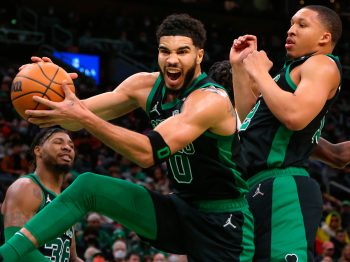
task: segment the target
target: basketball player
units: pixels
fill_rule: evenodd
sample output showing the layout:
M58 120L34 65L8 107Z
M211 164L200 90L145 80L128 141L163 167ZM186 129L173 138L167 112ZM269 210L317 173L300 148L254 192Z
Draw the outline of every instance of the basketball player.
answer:
M2 213L4 221L5 236L5 240L7 240L18 231L28 220L52 201L56 196L60 194L63 181L65 175L71 168L74 160L75 154L73 142L66 131L60 128L50 128L41 130L34 139L32 145L32 153L34 157L35 168L34 172L18 179L11 185L7 191L4 202L2 206ZM83 261L77 255L75 247L74 229L70 228L52 241L47 241L37 250L35 250L22 257L20 261L27 262L50 261Z
M331 167L341 169L347 166L350 162L350 141L346 141L334 144L321 137L318 142L318 143L314 148L310 157L312 159L320 161L326 164ZM208 74L210 78L220 85L225 88L234 106L234 99L232 78L231 65L229 60L216 61L209 69ZM240 123L239 119L237 119L237 125L239 130Z
M254 252L253 237L253 221L245 197L248 188L232 160L237 152L236 119L232 105L225 91L216 87L201 70L206 34L202 23L187 15L169 15L162 23L157 31L159 72L135 74L124 81L113 92L109 92L81 101L63 85L66 97L60 104L36 97L40 103L49 105L53 110L35 111L26 111L32 116L29 121L43 127L58 124L71 129L82 127L116 151L143 167L148 167L166 160L170 177L175 189L174 194L163 195L152 192L141 186L122 180L97 175L90 173L81 175L63 193L25 225L20 234L16 235L0 248L0 252L6 262L14 260L41 244L63 232L89 211L93 210L106 215L122 223L159 249L172 253L187 254L188 261L251 261ZM146 111L154 128L149 134L143 135L111 124L106 121L123 115L139 107Z
M256 50L257 42L255 36L246 35L234 40L231 50L230 59L234 74L233 83L237 110L241 119L245 119L240 130L241 158L240 165L244 170L250 189L248 200L254 216L256 249L254 261L313 261L313 248L317 228L321 218L322 206L322 199L319 187L306 170L307 160L320 137L326 113L338 94L341 82L341 68L338 58L331 54L341 34L342 28L340 18L334 11L322 6L306 6L298 11L292 18L285 45L288 59L279 73L273 79L268 72L272 65L265 52Z

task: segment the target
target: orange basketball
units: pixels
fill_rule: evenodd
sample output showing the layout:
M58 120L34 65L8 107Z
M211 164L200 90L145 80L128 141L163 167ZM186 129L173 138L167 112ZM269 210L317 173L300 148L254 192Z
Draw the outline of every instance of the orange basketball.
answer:
M58 102L63 100L65 96L62 87L63 80L67 80L67 84L74 93L76 91L72 80L67 72L59 66L52 63L39 62L28 65L17 74L12 83L11 90L11 100L14 107L18 113L22 118L27 119L29 116L24 113L26 109L37 110L48 109L47 106L40 104L32 99L33 96L39 96L52 101Z

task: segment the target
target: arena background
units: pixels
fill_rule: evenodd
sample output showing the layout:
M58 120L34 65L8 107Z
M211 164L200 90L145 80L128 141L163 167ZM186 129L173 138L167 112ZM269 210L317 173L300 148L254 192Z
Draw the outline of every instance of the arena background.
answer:
M14 154L14 147L20 145L19 155L29 160L28 147L37 128L20 119L11 105L10 96L11 83L20 65L30 62L31 55L48 56L69 72L79 72L79 79L75 81L78 97L84 98L113 88L128 76L136 72L157 70L157 45L155 39L156 26L170 13L188 13L204 22L207 30L206 52L203 66L204 72L216 61L227 59L232 40L237 36L248 33L258 35L259 49L264 49L274 63L272 74L283 64L285 55L284 43L291 16L300 7L310 4L320 4L330 7L339 13L343 22L343 35L334 53L339 56L343 66L343 81L341 94L336 104L328 115L322 136L334 143L350 140L350 92L350 0L315 1L301 0L161 0L140 1L132 0L67 1L21 0L23 1L0 1L0 77L1 81L0 100L0 161ZM164 193L170 192L164 166L147 169L141 169L110 150L84 131L80 131L73 134L78 154L76 164L66 180L66 186L81 172L91 171L106 175L127 179ZM130 248L135 247L142 256L156 252L140 243L138 239L116 222L99 216L100 224L97 235L87 235L88 221L82 221L77 228L79 237L78 250L81 257L89 246L96 246L110 261L113 241L122 238L126 239ZM310 170L313 177L318 180L323 191L325 203L325 218L332 210L344 214L344 203L350 199L350 169L336 170L316 161L310 161ZM149 128L145 114L139 110L117 120L114 123L142 132ZM18 177L6 171L1 164L0 169L0 199L1 203L8 185ZM90 55L99 60L99 65L94 65L91 61L86 64L81 54ZM345 214L343 222L349 233L349 215ZM31 170L29 165L22 168L24 172Z

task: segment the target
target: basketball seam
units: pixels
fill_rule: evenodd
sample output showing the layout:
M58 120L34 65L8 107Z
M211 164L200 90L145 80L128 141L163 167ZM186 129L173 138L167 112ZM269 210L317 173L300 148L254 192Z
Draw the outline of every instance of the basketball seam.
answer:
M38 91L28 92L13 99L11 99L12 103L18 99L29 94L37 93L43 95L40 97L44 98L46 95L49 99L49 95L48 97L47 94L49 90L53 92L55 94L63 99L64 99L64 96L60 95L56 90L52 89L51 90L51 85L54 84L60 85L63 83L59 83L55 81L54 80L56 76L57 76L60 69L58 65L55 72L52 78L50 79L46 73L40 65L41 64L36 64L44 77L48 80L49 80L49 84L45 84L37 80L32 78L25 75L17 75L16 78L24 78L34 82L44 87L45 87L45 91L43 92ZM33 109L33 110L37 110L40 104L38 101ZM72 83L67 83L68 87L69 86L75 85ZM27 121L30 116L30 115L25 118Z
M15 78L26 78L30 80L34 81L45 86L47 86L36 80L25 75L21 75L19 74L15 76L17 77ZM55 81L51 81L55 84L60 85L61 83ZM67 83L67 85L73 85L73 83ZM49 79L50 81L50 79L46 77L48 81Z
M19 78L20 77L28 79L37 83L47 88L47 85L44 84L36 80L29 77L23 76L16 76L16 78ZM25 94L17 96L17 97L11 100L12 101L14 101L19 98L26 95L31 93L35 93L37 92L42 94L44 92L34 91L33 92L29 92ZM58 92L53 89L50 88L50 90L62 98L64 98L63 96L58 93ZM67 85L71 86L74 84L70 83L67 83Z
M51 80L50 78L49 81L50 81L48 85L46 85L46 89L42 94L42 99L45 96L49 89L50 90L52 91L50 87L52 84L53 80L57 75L60 68L60 67L57 66L56 72L54 74ZM45 73L41 67L40 64L37 64L40 69L45 76L46 76ZM39 107L40 103L38 101L34 109L35 110Z

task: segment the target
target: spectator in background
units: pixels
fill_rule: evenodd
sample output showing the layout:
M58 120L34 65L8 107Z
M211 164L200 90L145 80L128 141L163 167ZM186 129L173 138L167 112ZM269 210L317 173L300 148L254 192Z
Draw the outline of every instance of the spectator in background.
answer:
M322 245L322 252L321 256L316 257L315 262L320 262L324 261L324 259L328 257L328 258L332 258L331 262L332 260L333 262L334 250L334 246L333 242L329 241L325 241Z
M334 244L334 259L339 259L341 255L342 251L346 245L347 244L349 244L349 239L345 230L341 228L341 229L336 230L336 234L335 237L331 237L331 240Z
M140 262L141 260L140 255L138 253L134 252L129 252L125 258L126 262Z
M156 253L153 257L153 262L168 262L168 260L166 256L163 252L160 252Z
M336 235L336 231L341 228L341 218L339 213L334 211L331 211L326 217L325 221L318 230L317 233L317 239L322 242L327 241L329 241L331 237L335 237Z
M346 245L342 252L342 255L338 261L339 262L350 262L350 244Z
M18 140L14 140L11 146L10 153L3 158L1 162L1 168L3 173L8 174L12 176L14 180L16 179L20 176L29 172L30 170L30 164L27 159L26 157L26 153L22 149L23 144Z
M117 240L113 243L112 248L113 256L114 260L112 261L117 262L126 262L127 249L127 245L125 241L123 240Z
M103 223L103 217L99 214L95 212L91 212L87 217L86 222L87 222L86 226L83 231L83 233L78 235L77 244L81 250L85 250L91 246L99 249L105 256L109 252L111 245L111 238L107 231L106 231L102 225Z
M93 246L91 246L87 248L84 254L84 258L87 259L84 261L88 262L92 262L96 260L94 259L101 255L102 257L102 251L97 248Z

